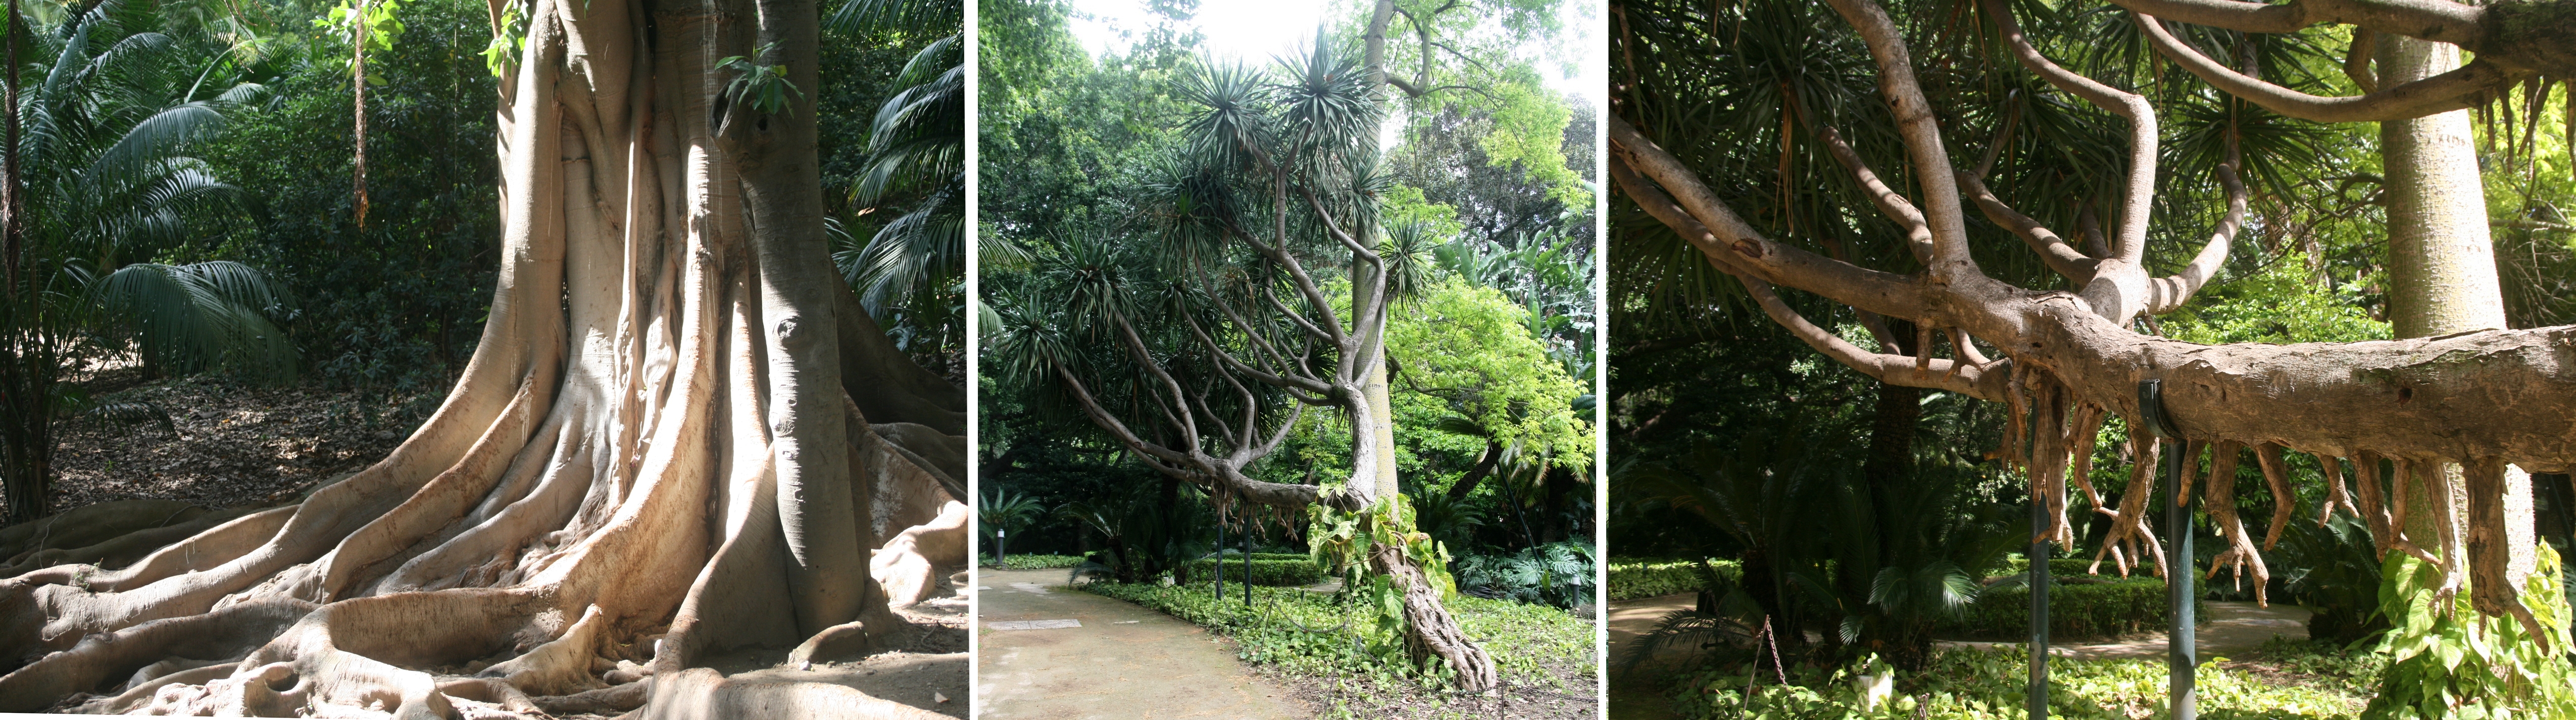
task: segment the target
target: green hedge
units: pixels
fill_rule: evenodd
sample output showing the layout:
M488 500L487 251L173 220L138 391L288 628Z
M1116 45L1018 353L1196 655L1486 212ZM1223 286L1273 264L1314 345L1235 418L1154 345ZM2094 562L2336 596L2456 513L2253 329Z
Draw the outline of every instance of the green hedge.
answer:
M1702 585L1693 560L1668 558L1614 558L1610 559L1608 570L1608 599L1615 601L1637 599L1697 591ZM1712 560L1713 568L1723 577L1732 578L1736 572L1736 563L1726 560Z
M2079 566L2074 572L2059 571L2050 589L2049 625L2052 638L2096 638L2166 630L2169 604L2165 582L2151 575L2134 575L2127 579L2081 575ZM2018 639L2028 635L2030 597L2026 589L1990 592L1971 605L1963 618L1943 625L1943 629L2006 639ZM2195 617L2206 617L2205 604L2195 599Z
M1026 554L1010 554L1004 560L1003 568L1016 570L1039 569L1059 569L1079 566L1084 560L1081 556Z
M1322 569L1306 556L1289 556L1297 559L1263 559L1259 553L1250 561L1251 581L1255 585L1276 586L1303 586L1316 584L1325 578ZM1215 560L1202 559L1189 562L1183 568L1183 582L1200 582L1216 578ZM1226 559L1223 575L1228 583L1241 583L1246 562L1239 555Z

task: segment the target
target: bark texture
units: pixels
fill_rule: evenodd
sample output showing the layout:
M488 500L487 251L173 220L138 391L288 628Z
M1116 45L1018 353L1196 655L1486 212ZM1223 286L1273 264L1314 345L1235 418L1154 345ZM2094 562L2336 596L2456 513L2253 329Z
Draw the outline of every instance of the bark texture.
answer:
M818 12L810 0L534 0L523 53L504 80L501 119L503 263L481 344L442 407L383 462L319 489L298 505L224 519L120 568L60 565L0 580L0 711L40 710L76 692L101 693L105 709L187 714L392 714L399 717L539 717L541 708L641 706L646 717L731 717L785 711L846 718L925 714L838 686L732 682L701 665L709 655L755 644L783 648L835 627L900 624L867 564L886 520L935 518L963 461L958 392L923 372L887 369L893 351L825 261L813 122ZM728 86L746 73L717 65L728 56L785 69L789 107L756 108ZM893 564L933 579L939 563L917 557ZM649 660L649 672L614 671L619 660Z

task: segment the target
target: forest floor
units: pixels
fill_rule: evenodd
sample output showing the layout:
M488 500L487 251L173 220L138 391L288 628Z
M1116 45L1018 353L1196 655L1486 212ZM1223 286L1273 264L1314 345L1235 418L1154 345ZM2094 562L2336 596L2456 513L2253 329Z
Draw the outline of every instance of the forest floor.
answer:
M214 509L284 505L317 486L382 459L434 410L443 393L391 393L325 389L309 385L253 386L207 377L145 381L139 368L129 366L71 377L92 410L57 423L52 505L57 511L100 502L141 499L181 500Z

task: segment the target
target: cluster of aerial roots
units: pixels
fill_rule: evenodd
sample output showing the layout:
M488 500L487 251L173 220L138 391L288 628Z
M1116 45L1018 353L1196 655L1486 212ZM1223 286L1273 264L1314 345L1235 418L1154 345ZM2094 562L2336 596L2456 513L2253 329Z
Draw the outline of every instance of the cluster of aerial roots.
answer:
M2363 521L2379 554L2402 552L2440 569L2440 597L2451 598L2466 585L2480 613L2517 619L2535 639L2548 637L2520 596L2522 569L2512 568L2514 538L2506 508L2519 472L2497 458L2450 458L2434 456L2386 456L2365 449L2348 458L2311 451L2321 469L2325 497L2315 521L2322 527L2338 512ZM2044 368L2016 365L2008 381L2005 444L1996 455L2026 473L2049 521L2042 537L2072 550L2077 540L2068 517L2070 479L2095 513L2107 519L2109 528L2095 550L2089 572L2100 573L2106 561L2122 576L2149 566L2157 577L2168 577L2171 562L2151 525L2162 443L2142 432L2129 432L2130 479L2116 506L2106 503L2090 477L2100 429L2113 410L2077 396ZM2184 442L2179 486L2170 490L2176 503L2187 503L2195 490L2224 547L2207 568L2205 580L2229 571L2232 585L2241 590L2249 573L2257 602L2268 607L2267 586L2272 575L2261 554L2274 548L2299 507L2284 453L2305 451L2265 440L2191 439ZM2250 448L2276 503L2259 548L2238 513L2236 479L2242 454ZM2456 467L2462 482L2451 481L2445 465ZM2204 452L2209 460L2205 477L2198 472Z

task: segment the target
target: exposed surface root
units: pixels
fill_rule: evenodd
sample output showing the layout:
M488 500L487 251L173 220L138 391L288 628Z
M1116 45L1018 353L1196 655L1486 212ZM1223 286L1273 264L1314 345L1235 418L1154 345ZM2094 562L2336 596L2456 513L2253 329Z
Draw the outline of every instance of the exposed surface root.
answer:
M925 599L939 587L940 578L967 561L967 525L970 512L962 502L948 501L933 521L906 529L873 553L870 575L885 589L887 605L898 608L908 607Z

